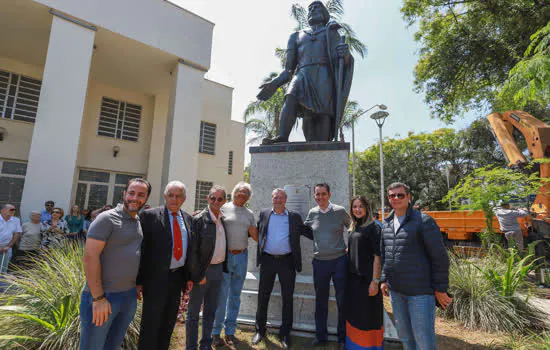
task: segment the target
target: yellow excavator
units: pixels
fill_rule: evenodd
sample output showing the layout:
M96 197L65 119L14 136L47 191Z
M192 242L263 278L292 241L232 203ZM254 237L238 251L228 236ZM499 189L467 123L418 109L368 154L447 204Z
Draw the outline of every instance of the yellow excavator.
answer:
M529 162L526 157L519 148L512 132L516 130L524 136L530 157L534 160L548 158L550 158L550 126L531 115L523 111L508 111L501 113L492 113L487 117L491 126L493 132L502 149L510 168L517 169L521 169L526 166ZM550 199L550 182L545 182L539 189L537 194L530 208L533 218L531 219L532 230L529 234L530 241L539 240L544 240L550 243L550 221L549 217ZM550 163L537 163L542 180L550 178ZM539 244L537 247L537 256L543 256L550 257L548 246L547 244Z

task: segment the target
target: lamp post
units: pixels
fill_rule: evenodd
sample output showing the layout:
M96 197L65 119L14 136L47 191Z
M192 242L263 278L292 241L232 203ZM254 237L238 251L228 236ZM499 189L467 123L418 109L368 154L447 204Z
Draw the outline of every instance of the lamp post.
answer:
M384 184L384 178L383 155L383 149L382 128L386 119L389 115L389 113L385 111L379 111L372 114L370 118L374 120L379 128L380 152L380 171L381 193L381 197L382 221L385 217L385 212L384 197L385 193Z
M448 191L449 193L450 189L450 176L451 164L449 163L448 165L447 163L445 167L446 171L446 175ZM452 211L452 202L450 199L449 204L449 211Z
M386 110L387 106L383 104L377 104L373 106L362 112L356 116L353 117L352 124L352 195L355 196L356 194L356 175L355 154L355 134L354 129L355 121L360 117L369 111L377 107L378 107L382 110Z

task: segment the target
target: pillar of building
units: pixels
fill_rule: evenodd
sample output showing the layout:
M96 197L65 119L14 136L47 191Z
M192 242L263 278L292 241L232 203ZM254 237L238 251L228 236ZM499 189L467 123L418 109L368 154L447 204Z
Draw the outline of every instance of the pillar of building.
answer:
M169 181L178 180L184 183L188 187L187 199L183 206L184 211L192 212L194 208L195 194L195 188L197 177L199 140L200 136L200 125L202 113L203 95L203 84L205 69L180 60L173 72L173 86L166 127L165 145L161 186L164 187Z
M27 217L31 210L43 209L45 200L53 200L56 205L67 210L71 205L70 201L76 169L76 164L83 114L96 28L52 11L53 17L38 109L30 149L21 209L22 217Z

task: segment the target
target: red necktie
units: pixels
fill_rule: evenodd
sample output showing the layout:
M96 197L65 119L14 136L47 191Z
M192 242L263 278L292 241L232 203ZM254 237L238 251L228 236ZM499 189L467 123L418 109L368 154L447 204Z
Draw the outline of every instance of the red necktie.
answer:
M179 261L182 257L182 235L179 223L178 221L177 212L172 212L173 220L173 237L174 242L173 246L174 252L173 250L174 258Z

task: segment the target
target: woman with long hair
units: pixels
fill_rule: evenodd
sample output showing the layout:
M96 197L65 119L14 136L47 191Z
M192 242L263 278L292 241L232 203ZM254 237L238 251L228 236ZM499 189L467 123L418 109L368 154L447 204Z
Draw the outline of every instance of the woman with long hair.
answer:
M78 204L73 204L68 215L65 217L65 221L67 222L69 230L69 236L73 238L77 238L83 230L84 221L84 217L81 213Z
M352 222L348 232L348 257L349 265L345 304L346 326L346 349L382 349L384 337L383 318L383 299L379 289L379 281L381 270L380 245L380 226L374 221L370 205L365 196L357 196L352 198L350 205Z

